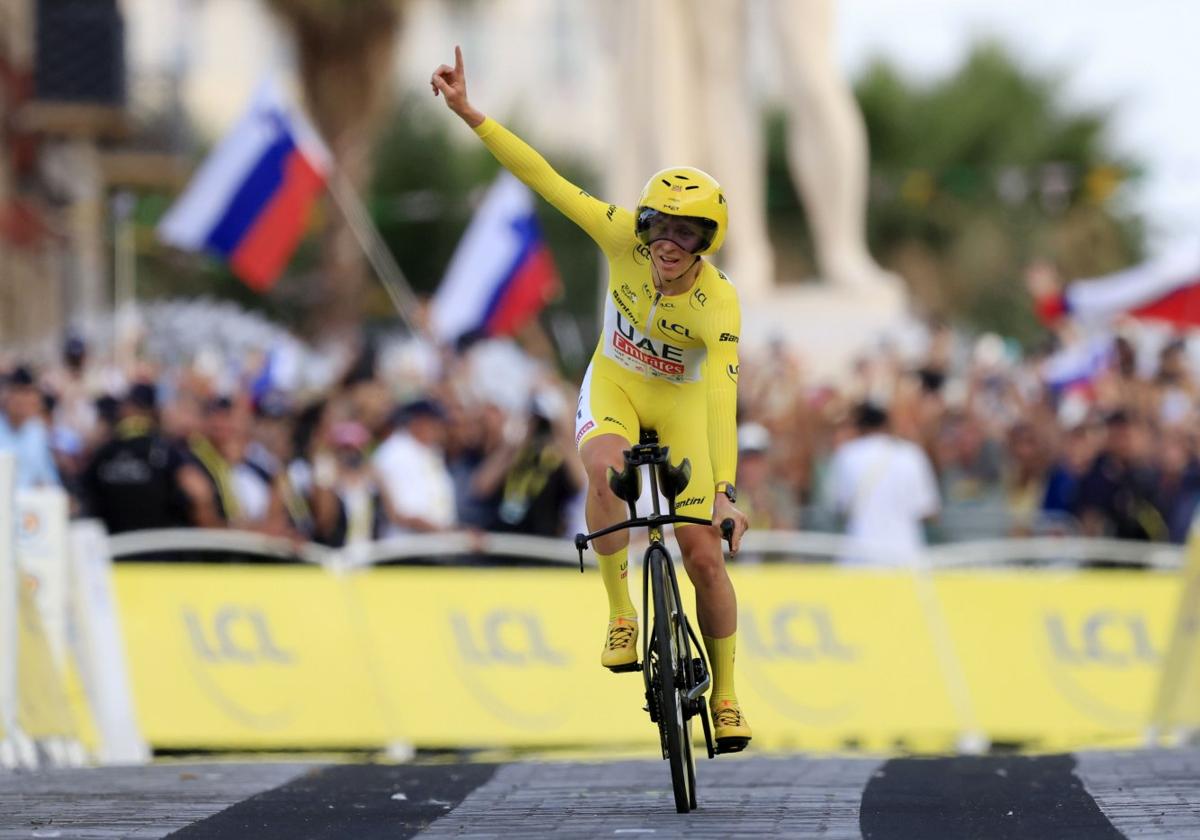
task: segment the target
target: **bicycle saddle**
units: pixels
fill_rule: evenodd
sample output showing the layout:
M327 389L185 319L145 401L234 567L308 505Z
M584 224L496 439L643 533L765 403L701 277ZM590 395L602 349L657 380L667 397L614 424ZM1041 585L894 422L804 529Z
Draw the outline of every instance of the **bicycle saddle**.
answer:
M689 459L685 458L679 465L673 466L666 462L658 465L658 478L661 491L665 497L672 500L682 494L690 481L691 475L691 468Z
M610 466L607 472L610 489L617 497L630 504L636 503L641 494L641 474L638 465L627 464L623 470L619 472Z

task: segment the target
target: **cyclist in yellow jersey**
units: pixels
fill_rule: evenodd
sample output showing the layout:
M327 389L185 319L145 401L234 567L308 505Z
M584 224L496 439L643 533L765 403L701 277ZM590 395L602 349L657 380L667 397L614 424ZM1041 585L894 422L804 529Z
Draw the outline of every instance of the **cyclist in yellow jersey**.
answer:
M737 599L725 568L718 524L729 517L736 523L731 547L735 553L749 521L736 507L736 406L740 309L733 283L702 256L719 250L727 228L727 209L720 185L707 174L691 167L674 167L655 174L645 186L635 213L594 198L562 177L531 147L469 104L461 49L455 48L455 66L441 65L430 78L435 96L441 93L451 110L471 126L499 162L587 233L605 253L610 268L603 331L581 387L576 420L576 441L589 479L586 513L589 529L597 530L625 519L627 507L609 490L607 471L623 469L623 452L639 439L640 427L655 428L676 462L687 456L693 469L690 482L676 502L680 514L713 518L714 527L676 526L676 538L696 594L698 618L713 671L711 709L717 742L745 744L752 735L733 690ZM638 618L627 587L628 534L622 531L594 541L611 609L601 663L617 671L636 662Z

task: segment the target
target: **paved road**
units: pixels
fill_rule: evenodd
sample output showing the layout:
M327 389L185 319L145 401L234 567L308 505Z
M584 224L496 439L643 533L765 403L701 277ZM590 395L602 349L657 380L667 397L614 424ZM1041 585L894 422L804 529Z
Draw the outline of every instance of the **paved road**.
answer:
M728 757L700 765L700 811L684 816L675 814L665 766L661 761L531 762L498 764L426 762L402 765L236 764L168 764L134 768L0 774L0 839L42 837L93 839L170 837L176 840L309 840L407 838L592 837L725 838L770 836L907 840L932 837L1061 839L1200 837L1200 750L1157 751L1046 756L875 760L862 758Z

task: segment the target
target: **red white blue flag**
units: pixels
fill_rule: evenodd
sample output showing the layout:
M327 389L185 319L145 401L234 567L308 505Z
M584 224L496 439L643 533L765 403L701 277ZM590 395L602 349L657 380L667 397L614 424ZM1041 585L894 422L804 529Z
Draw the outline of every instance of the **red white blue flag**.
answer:
M270 80L261 86L248 111L204 162L185 191L158 226L160 239L188 251L206 251L228 263L232 271L252 288L263 293L272 286L289 261L303 233L312 204L323 189L332 161L329 151L303 117L290 107L275 83Z
M1066 315L1085 323L1102 324L1124 317L1165 322L1177 327L1200 328L1200 242L1187 242L1165 253L1161 257L1109 275L1073 282L1060 294L1037 301L1039 315L1048 322Z
M537 220L533 195L528 188L508 172L502 172L488 192L462 238L431 304L431 328L436 338L449 343L466 334L513 335L530 321L560 290L560 280Z

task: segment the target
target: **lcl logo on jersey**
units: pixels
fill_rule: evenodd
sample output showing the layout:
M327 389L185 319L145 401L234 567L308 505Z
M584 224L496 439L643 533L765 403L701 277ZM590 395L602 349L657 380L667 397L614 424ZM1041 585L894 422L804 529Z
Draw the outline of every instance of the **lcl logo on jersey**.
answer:
M674 323L668 323L666 319L660 319L659 326L664 333L672 333L683 338L690 339L692 338L689 330L682 325Z
M707 294L697 287L688 301L692 308L698 311L702 309L707 303Z

